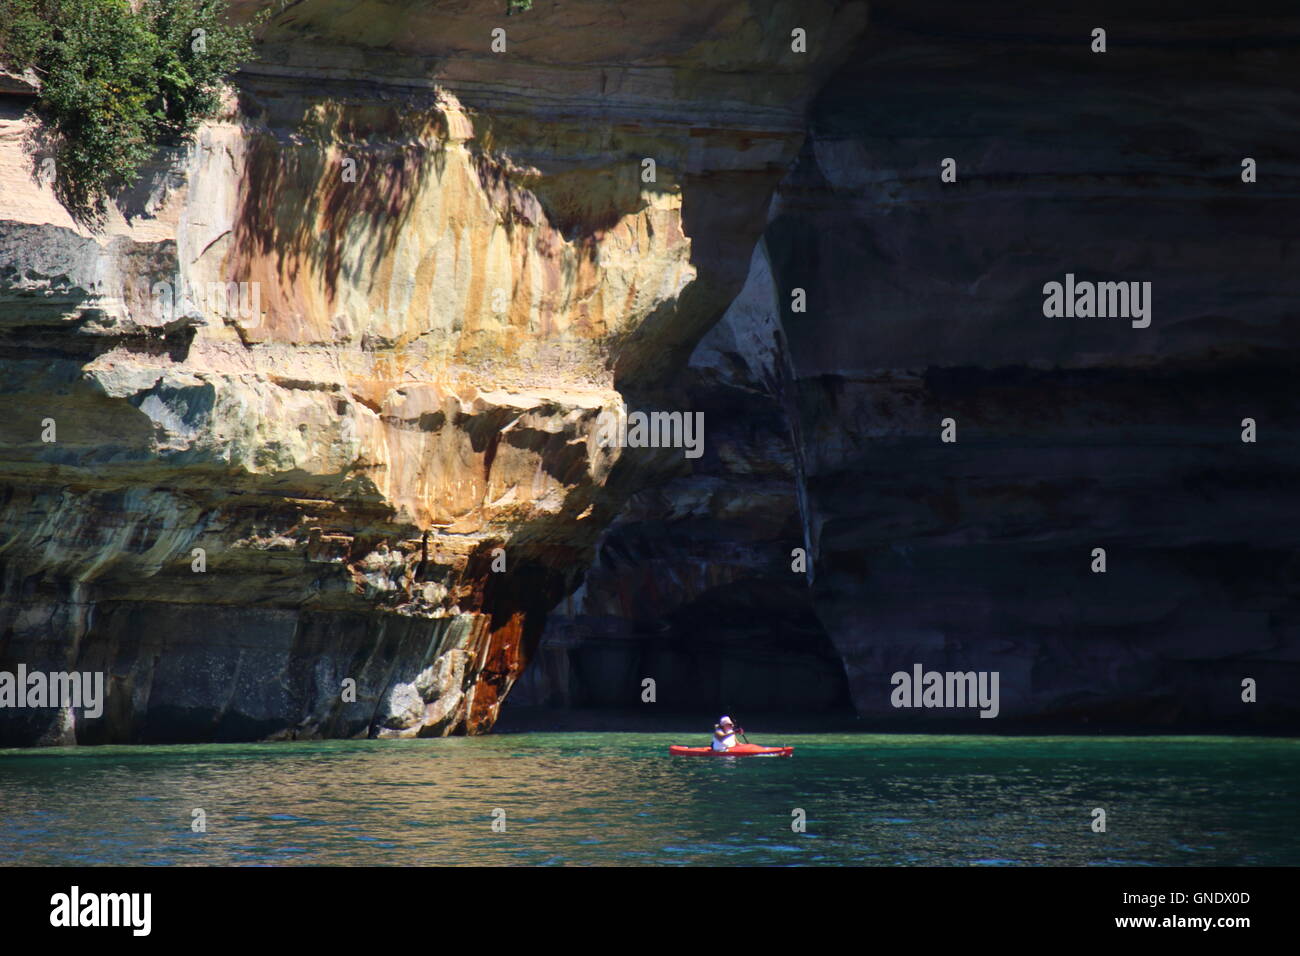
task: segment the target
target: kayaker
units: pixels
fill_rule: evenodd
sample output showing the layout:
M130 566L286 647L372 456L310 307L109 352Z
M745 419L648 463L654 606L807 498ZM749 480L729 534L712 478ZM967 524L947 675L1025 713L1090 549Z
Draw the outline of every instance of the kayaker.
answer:
M744 734L743 728L736 728L730 716L723 716L715 726L713 735L712 746L713 751L724 751L729 750L736 746L736 736L737 732Z

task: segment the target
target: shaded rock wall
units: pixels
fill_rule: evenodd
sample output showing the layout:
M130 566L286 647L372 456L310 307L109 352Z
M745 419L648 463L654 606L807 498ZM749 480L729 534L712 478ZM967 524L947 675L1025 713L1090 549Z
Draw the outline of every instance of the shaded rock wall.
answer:
M581 586L550 615L537 657L511 696L511 706L639 708L647 714L674 711L823 714L850 708L843 666L812 606L807 574L792 572L794 549L807 546L801 513L802 451L794 424L794 386L778 314L777 293L762 242L754 250L748 281L718 325L700 342L681 381L691 409L704 415L706 440L702 457L688 461L682 455L661 481L633 496L601 538ZM645 679L653 680L654 700L643 697Z
M785 594L798 510L816 561L803 598L784 601L799 622L788 633L824 633L843 663L854 707L870 724L897 729L944 725L979 731L1007 727L1300 728L1300 556L1296 544L1300 262L1294 237L1300 205L1300 101L1286 78L1300 69L1300 19L1283 3L1224 9L1210 4L1096 3L1078 13L1030 4L873 3L871 28L811 108L809 140L778 192L750 284L772 277L774 315L737 311L702 344L695 361L706 368L727 348L710 341L756 335L791 367L767 405L752 405L725 426L742 444L730 457L784 463L780 504L751 502L752 514L791 516L784 533L752 536L732 561L753 593ZM702 473L661 490L674 532L672 552L601 558L584 581L584 606L610 609L642 574L657 583L684 575L717 534L690 510L714 476ZM918 662L928 669L1001 672L1001 718L891 707L891 675ZM1152 282L1153 319L1147 329L1120 318L1045 318L1043 283L1078 279ZM645 602L608 614L651 634L675 620ZM581 660L566 625L552 620L541 651ZM714 606L734 583L693 590L695 606ZM559 699L588 699L575 666ZM605 538L617 543L641 510L621 515ZM1258 680L1259 703L1242 704L1241 680ZM1091 53L1091 30L1108 29L1108 53ZM1258 421L1258 443L1241 442L1241 420ZM1107 573L1090 572L1094 547L1107 549ZM1242 183L1241 160L1258 161L1259 181ZM957 182L940 182L940 162L957 159ZM957 443L940 442L940 421L956 421ZM806 290L807 312L792 312L792 289ZM674 636L635 650L651 660ZM694 705L711 710L718 697L698 693ZM794 409L786 429L774 422L782 408ZM794 442L768 454L777 433Z
M1300 19L1278 4L1263 24L1208 5L1107 4L1076 17L1024 10L996 18L956 4L877 5L871 35L812 111L815 138L781 197L767 236L781 284L808 289L809 312L784 317L799 388L811 517L818 557L813 603L844 660L859 714L908 724L918 713L890 708L888 675L918 662L940 670L1000 670L1005 719L1161 726L1296 726L1300 713L1300 554L1292 528L1300 516L1296 376L1300 366L1300 264L1292 226L1300 209L1297 92L1277 79L1300 68ZM1042 285L1069 272L1083 279L1152 282L1151 327L1135 328L1123 318L1044 318ZM1109 52L1094 55L1086 42L1094 25L1108 28ZM1254 185L1241 182L1241 160L1250 155L1267 171ZM1261 686L1258 704L1241 703L1241 681L1250 676ZM938 163L958 158L958 182L940 183ZM958 443L938 441L944 417L957 421ZM1106 548L1108 572L1091 574L1091 550ZM1245 417L1259 422L1259 442L1240 441Z
M5 98L0 137L0 388L7 412L0 420L0 669L106 670L110 686L108 716L94 722L69 709L0 713L0 743L237 739L277 736L476 733L488 729L539 636L546 611L576 585L596 541L625 499L657 474L662 456L600 446L594 428L601 411L683 399L664 386L741 288L775 186L799 150L806 103L865 23L862 3L710 2L636 9L572 0L506 18L504 3L305 2L276 13L224 119L204 126L195 147L169 154L96 235L72 223L30 171L23 98ZM192 294L157 310L158 282ZM809 54L790 52L792 28L807 29ZM494 28L506 29L506 51L491 51ZM266 4L235 3L242 19Z

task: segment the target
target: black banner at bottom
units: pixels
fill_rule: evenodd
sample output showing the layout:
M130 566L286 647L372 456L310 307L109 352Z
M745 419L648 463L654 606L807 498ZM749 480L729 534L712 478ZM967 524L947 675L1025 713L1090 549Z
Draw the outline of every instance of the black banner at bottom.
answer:
M128 946L145 942L223 944L287 940L299 945L375 944L386 922L397 935L428 933L430 921L476 935L488 932L502 946L517 932L522 942L559 920L576 920L584 935L601 929L665 936L687 929L711 934L766 936L775 921L795 930L834 919L866 945L903 931L920 932L925 944L941 941L1124 938L1188 941L1197 938L1228 946L1256 931L1279 933L1291 922L1289 900L1296 871L1283 868L1085 868L783 869L646 868L283 868L128 868L8 869L1 872L6 930L11 933L94 936Z

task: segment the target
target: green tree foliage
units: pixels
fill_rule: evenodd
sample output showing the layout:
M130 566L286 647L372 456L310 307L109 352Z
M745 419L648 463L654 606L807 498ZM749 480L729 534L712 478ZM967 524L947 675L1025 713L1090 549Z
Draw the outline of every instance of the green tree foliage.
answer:
M56 193L67 208L82 221L102 220L108 194L137 180L142 166L161 145L174 145L189 139L200 121L218 111L224 79L251 55L251 30L226 24L222 17L227 0L140 0L134 6L126 0L0 0L0 58L12 69L33 69L42 83L35 108L54 149Z

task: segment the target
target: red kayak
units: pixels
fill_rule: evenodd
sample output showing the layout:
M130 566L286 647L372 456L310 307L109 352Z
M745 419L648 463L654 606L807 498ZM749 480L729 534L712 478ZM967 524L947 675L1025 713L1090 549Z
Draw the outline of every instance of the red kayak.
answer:
M793 753L794 747L766 747L745 743L741 743L725 751L715 751L710 747L693 747L674 745L669 747L669 755L708 756L727 756L746 757L753 756L776 757L790 757Z

